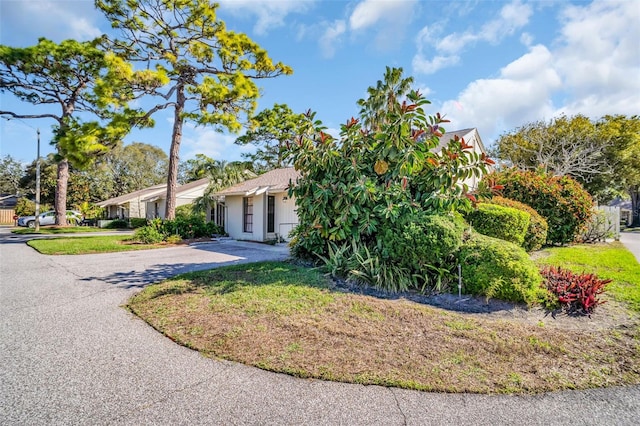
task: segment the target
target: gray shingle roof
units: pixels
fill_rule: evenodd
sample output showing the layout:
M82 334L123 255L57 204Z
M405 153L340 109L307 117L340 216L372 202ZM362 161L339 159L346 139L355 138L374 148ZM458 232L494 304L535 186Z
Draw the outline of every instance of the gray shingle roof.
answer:
M290 182L295 183L301 174L293 168L280 168L268 172L253 179L248 180L232 186L221 191L216 194L220 196L229 195L243 195L255 192L262 189L266 189L271 193L287 191Z
M116 197L96 203L101 207L105 207L111 205L122 205L128 202L133 201L138 199L138 197L143 198L152 196L160 193L164 190L166 190L166 184L160 184L153 186L136 191Z

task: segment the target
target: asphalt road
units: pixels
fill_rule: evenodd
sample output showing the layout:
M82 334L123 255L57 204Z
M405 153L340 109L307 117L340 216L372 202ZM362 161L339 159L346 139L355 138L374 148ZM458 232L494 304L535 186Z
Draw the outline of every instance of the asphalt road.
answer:
M388 388L299 379L233 363L206 358L165 338L121 307L131 295L147 284L183 271L209 268L232 263L283 258L287 254L278 248L244 243L215 243L186 247L124 253L74 256L42 256L23 243L24 237L13 237L0 228L0 425L204 424L221 425L343 424L347 425L442 424L487 425L509 424L532 425L580 424L635 425L640 417L640 386L563 392L532 396L492 396L469 394L436 394Z

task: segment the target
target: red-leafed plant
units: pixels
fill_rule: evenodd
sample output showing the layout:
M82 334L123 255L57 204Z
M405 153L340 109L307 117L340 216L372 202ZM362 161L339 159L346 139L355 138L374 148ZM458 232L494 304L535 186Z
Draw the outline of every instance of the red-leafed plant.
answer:
M543 286L552 294L556 296L558 302L568 314L575 315L590 315L597 306L606 302L599 300L598 296L606 291L606 285L613 280L607 279L604 280L599 278L594 274L577 274L571 271L559 267L549 266L541 270L541 274L544 278Z

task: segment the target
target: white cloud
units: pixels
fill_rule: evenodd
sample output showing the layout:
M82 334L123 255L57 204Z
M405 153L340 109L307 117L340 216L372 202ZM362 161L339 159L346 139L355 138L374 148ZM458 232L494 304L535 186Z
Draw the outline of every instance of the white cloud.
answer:
M637 114L640 109L640 50L638 43L640 36L640 9L635 1L596 1L583 7L573 6L567 7L561 17L564 26L556 43L559 47L555 53L557 69L563 77L568 95L568 102L561 107L561 111L570 114L583 114L593 117L597 117L607 114Z
M453 122L448 126L455 128L478 127L482 137L486 139L494 137L505 130L509 130L526 122L549 118L553 115L555 110L551 101L552 94L562 87L562 81L555 69L551 52L545 46L536 45L526 54L502 68L498 78L477 80L468 85L460 94L457 99L444 102L440 110Z
M441 69L449 67L458 63L460 59L459 56L435 56L433 59L429 60L420 55L415 55L412 61L412 67L414 72L424 74L432 74Z
M403 41L406 30L415 15L415 9L417 4L417 0L405 0L401 1L387 0L362 0L354 9L349 18L349 29L356 33L362 33L367 30L371 30L375 32L374 43L377 49L385 51L392 49L400 45Z
M532 7L517 0L503 6L498 17L486 23L477 31L469 30L462 33L452 33L440 38L443 26L434 27L426 26L421 30L416 39L418 50L413 59L414 72L418 73L431 74L443 68L458 64L460 53L464 51L467 46L482 42L497 44L506 37L512 35L528 23L532 13ZM432 60L428 58L432 56L426 52L434 51Z
M18 2L2 2L2 40L16 40L19 35L20 41L11 44L23 44L22 39L28 44L33 44L37 38L45 34L47 38L57 42L67 39L89 40L104 34L98 27L99 23L105 24L103 16L95 9L92 2L83 2L64 0L59 1L47 0L25 0Z
M345 21L341 20L337 20L332 23L328 25L323 34L320 38L318 42L322 51L324 57L329 58L334 56L336 48L336 45L341 41L341 36L345 33L346 29L346 25Z
M226 134L220 133L210 128L201 127L185 126L183 139L181 145L181 160L187 160L195 157L196 154L203 154L213 159L230 161L243 160L242 153L255 152L255 147L251 145L242 146L234 144L239 135Z
M308 0L303 1L297 0L279 0L275 1L265 0L220 0L219 2L224 9L228 10L237 15L254 15L257 19L253 29L256 34L264 34L268 33L270 29L283 26L288 15L295 13L305 13L314 6L314 1Z

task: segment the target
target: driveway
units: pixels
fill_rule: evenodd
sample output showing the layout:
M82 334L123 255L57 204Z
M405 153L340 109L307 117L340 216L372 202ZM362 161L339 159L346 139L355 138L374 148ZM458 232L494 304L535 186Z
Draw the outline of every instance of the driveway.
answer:
M0 229L0 425L82 424L232 424L346 424L350 425L437 424L635 424L640 416L640 387L624 387L576 392L571 391L524 397L463 394L436 394L388 388L299 379L234 363L206 358L165 338L121 307L131 295L147 284L184 271L209 268L233 263L285 258L287 254L282 248L244 243L219 243L136 252L77 256L42 256Z

